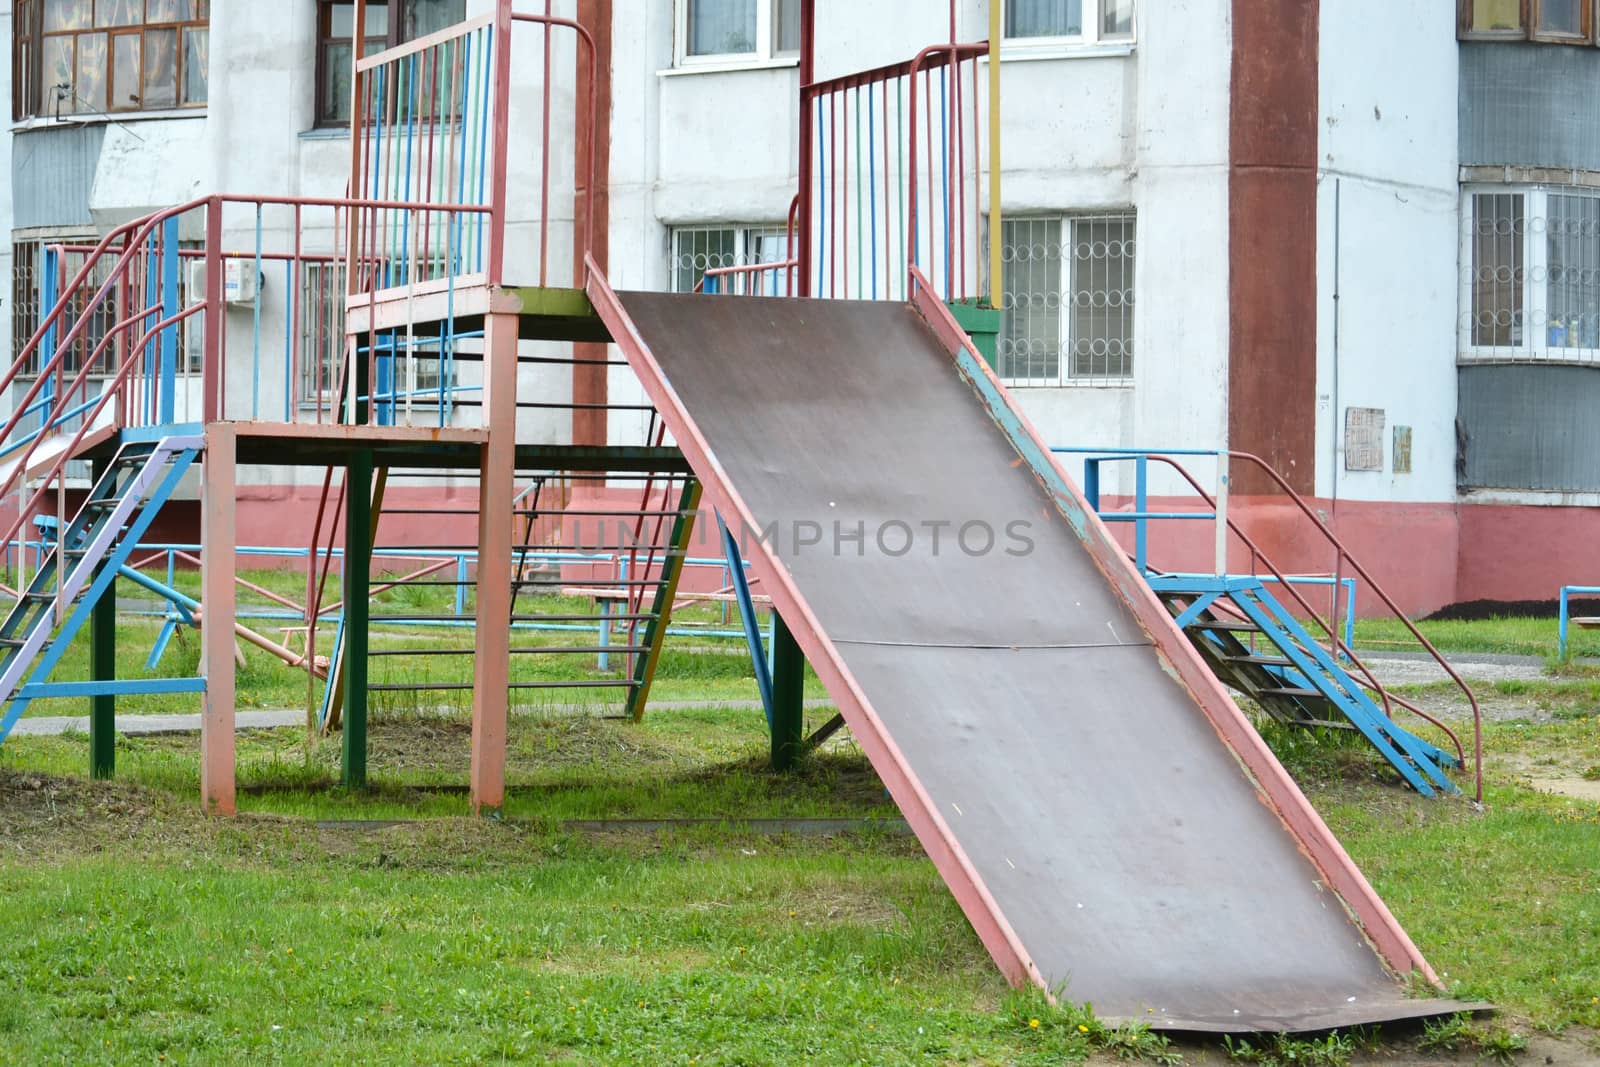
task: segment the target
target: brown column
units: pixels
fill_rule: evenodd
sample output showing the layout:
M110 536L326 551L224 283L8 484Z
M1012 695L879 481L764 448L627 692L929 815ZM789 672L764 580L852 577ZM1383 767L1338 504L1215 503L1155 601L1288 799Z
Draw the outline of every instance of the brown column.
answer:
M602 269L609 269L609 169L612 99L612 3L608 0L579 0L577 20L592 33L595 43L595 61L591 66L580 47L577 83L577 157L580 162L578 182L583 182L582 162L588 153L594 153L594 246L591 253ZM607 366L580 362L573 364L573 404L604 405L607 401ZM607 438L607 412L602 408L575 408L572 417L572 442L579 445L605 445ZM576 191L573 284L581 289L584 284L584 251L581 241L590 205L581 186ZM603 344L575 343L573 356L580 361L606 360L608 348ZM592 83L597 94L593 129L585 103Z
M1229 444L1232 449L1258 454L1279 470L1297 491L1310 494L1314 487L1316 395L1316 200L1317 196L1319 0L1233 0L1232 88L1230 102L1230 299ZM1265 482L1237 466L1235 492L1270 493Z

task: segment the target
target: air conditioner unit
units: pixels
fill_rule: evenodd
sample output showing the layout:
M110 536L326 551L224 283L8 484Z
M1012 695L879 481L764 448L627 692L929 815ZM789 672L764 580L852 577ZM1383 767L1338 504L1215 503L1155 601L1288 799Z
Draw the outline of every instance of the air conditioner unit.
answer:
M231 258L223 260L224 290L224 302L232 305L253 304L264 282L264 277L255 270L253 261L242 259ZM187 292L189 305L202 303L207 299L206 282L206 261L202 259L191 259L188 264Z

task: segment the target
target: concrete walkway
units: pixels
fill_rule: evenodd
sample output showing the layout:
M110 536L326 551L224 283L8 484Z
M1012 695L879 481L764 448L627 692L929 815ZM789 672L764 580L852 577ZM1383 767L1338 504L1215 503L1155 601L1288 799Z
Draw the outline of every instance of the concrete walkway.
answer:
M149 715L119 714L116 719L117 733L126 736L199 732L201 716L197 712ZM85 715L21 718L12 729L12 736L51 736L69 733L89 733L89 720ZM238 711L235 724L238 730L270 729L305 725L304 710ZM697 701L654 701L648 706L651 711L664 711L711 708L760 712L762 707L759 701L721 700ZM537 708L537 715L607 714L621 712L621 706L601 708L588 704L558 704ZM833 702L823 699L811 699L804 702L806 709L831 708ZM442 717L456 717L461 713L453 709L437 713Z

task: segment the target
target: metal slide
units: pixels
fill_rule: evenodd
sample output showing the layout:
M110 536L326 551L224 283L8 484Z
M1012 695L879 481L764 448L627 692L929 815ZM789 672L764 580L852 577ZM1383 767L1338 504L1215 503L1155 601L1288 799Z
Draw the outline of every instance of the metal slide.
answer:
M923 293L914 304L614 293L592 264L587 291L704 485L706 505L745 529L744 553L990 953L1013 984L1033 981L1110 1019L1139 1020L1170 1031L1299 1031L1448 1013L1463 1004L1407 997L1410 972L1435 980L1425 961L1058 468L939 302Z

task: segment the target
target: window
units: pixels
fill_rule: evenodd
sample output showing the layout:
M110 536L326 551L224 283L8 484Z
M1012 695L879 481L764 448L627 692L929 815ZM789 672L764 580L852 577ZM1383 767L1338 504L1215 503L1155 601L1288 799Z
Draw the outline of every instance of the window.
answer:
M745 59L758 62L797 54L800 46L800 0L677 0L677 58L679 65L691 65L708 61L725 62L730 59Z
M209 0L17 0L13 13L13 118L147 110L204 105L208 96Z
M11 362L15 362L41 322L42 262L42 241L22 241L12 244L12 290L11 294L12 338Z
M15 362L52 307L45 302L47 264L55 263L55 287L58 292L81 268L86 258L83 252L65 252L52 256L46 250L55 245L93 246L99 239L92 235L73 238L22 239L13 243L12 328L12 358ZM90 321L65 353L63 365L68 375L77 372L121 317L117 307L115 289L89 313ZM117 257L108 255L101 258L84 283L73 294L59 320L56 335L58 344L83 316L93 296L112 273ZM100 376L115 372L114 354L104 352L91 375ZM41 351L35 348L21 374L37 374L41 364Z
M1132 211L1061 218L1019 218L1002 220L1002 324L997 353L999 376L1011 384L1025 386L1121 383L1133 373L1136 216Z
M1464 39L1494 39L1527 40L1564 44L1600 44L1596 31L1600 0L1460 0L1459 35Z
M349 125L350 118L355 3L318 0L318 35L316 112L318 126ZM447 28L465 20L465 0L391 0L367 3L362 55L370 55ZM398 11L398 17L391 17L391 9Z
M346 343L345 323L346 273L342 262L304 263L300 266L300 294L296 317L299 324L299 401L305 406L337 404L337 393ZM399 381L380 380L376 392L396 396L396 403L403 407L407 404L406 392L412 406L438 405L441 378L438 338L417 338L414 349L414 359L408 359L407 338L402 334L378 334L377 347L380 357L393 355L394 361L380 361L379 374L398 376ZM456 375L453 369L446 389L454 389Z
M702 281L708 269L782 262L788 258L788 241L786 228L782 226L730 226L707 228L676 228L672 235L672 291L682 293L693 292ZM770 295L783 295L781 271L759 272L756 289L768 291Z
M1533 30L1536 39L1587 41L1590 37L1590 17L1592 13L1593 0L1536 0L1533 4L1534 18Z
M1469 189L1464 198L1464 276L1461 357L1464 362L1539 359L1563 362L1600 362L1600 190L1573 188Z
M1463 0L1461 11L1461 29L1464 35L1513 35L1519 37L1525 36L1524 0Z
M1075 43L1094 43L1132 40L1134 30L1134 0L1005 0L1004 37L1009 40L1030 41L1071 41Z

